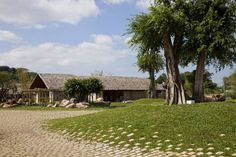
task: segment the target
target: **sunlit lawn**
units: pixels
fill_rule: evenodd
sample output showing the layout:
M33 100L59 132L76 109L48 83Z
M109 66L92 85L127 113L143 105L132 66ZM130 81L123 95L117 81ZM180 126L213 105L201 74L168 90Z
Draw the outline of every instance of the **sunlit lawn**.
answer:
M165 106L163 100L152 100L142 99L128 105L128 107L117 108L94 114L71 118L53 120L48 123L49 129L55 131L59 131L73 135L74 138L79 138L106 143L115 146L132 148L136 147L141 148L144 152L149 151L155 148L164 151L180 152L185 151L189 152L193 151L204 156L217 155L222 155L227 156L236 155L236 103L231 102L223 103L213 103L193 105Z

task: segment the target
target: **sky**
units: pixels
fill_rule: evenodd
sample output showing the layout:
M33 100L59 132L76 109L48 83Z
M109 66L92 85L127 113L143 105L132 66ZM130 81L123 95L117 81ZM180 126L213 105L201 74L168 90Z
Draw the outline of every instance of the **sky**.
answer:
M122 76L129 76L148 77L146 73L139 72L135 63L137 53L134 48L130 48L127 43L130 37L126 33L128 28L129 20L135 15L142 12L146 12L149 5L149 0L0 0L0 65L7 65L13 67L23 67L35 72L42 73L61 73L81 75L90 75L96 71L103 71L105 75ZM217 73L211 66L206 69L214 73L213 80L219 84L222 84L222 78L231 74L233 69L227 68ZM181 72L188 71L192 71L195 67L190 65L189 67L181 68Z

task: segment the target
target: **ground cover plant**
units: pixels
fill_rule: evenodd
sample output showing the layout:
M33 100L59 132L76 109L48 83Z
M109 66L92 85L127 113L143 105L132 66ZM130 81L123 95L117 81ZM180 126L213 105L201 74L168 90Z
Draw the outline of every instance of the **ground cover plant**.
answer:
M85 116L62 119L53 120L48 123L48 128L53 131L62 132L71 136L75 139L82 139L106 143L112 146L117 146L131 148L139 148L144 152L153 151L151 150L158 149L163 151L182 152L193 152L197 155L208 156L215 155L232 156L236 156L236 103L231 102L215 103L209 103L189 105L165 106L163 100L156 99L152 100L142 99L131 104L127 107L117 108Z

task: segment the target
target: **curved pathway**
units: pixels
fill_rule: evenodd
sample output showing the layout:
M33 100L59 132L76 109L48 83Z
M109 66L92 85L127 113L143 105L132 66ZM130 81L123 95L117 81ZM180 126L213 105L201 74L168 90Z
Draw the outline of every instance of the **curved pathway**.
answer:
M93 113L98 111L24 111L4 110L0 110L0 156L3 157L68 157L91 157L98 156L96 157L121 156L143 156L140 151L141 150L131 150L115 148L112 148L107 145L99 143L90 143L83 141L77 141L70 140L64 136L56 133L51 133L41 127L43 122L46 120L65 117L78 116ZM149 154L144 156L166 156L160 152L159 152L154 155Z

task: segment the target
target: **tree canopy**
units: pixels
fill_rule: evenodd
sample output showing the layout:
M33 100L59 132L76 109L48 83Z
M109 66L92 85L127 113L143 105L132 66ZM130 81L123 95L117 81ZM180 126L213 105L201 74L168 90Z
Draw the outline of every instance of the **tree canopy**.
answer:
M76 98L80 101L86 101L89 94L95 93L99 93L103 88L102 82L96 78L88 78L86 79L70 79L65 82L64 87L64 93L70 97Z

